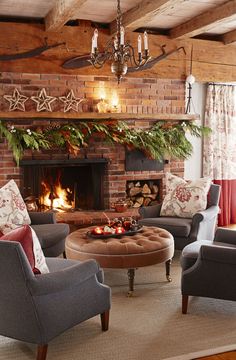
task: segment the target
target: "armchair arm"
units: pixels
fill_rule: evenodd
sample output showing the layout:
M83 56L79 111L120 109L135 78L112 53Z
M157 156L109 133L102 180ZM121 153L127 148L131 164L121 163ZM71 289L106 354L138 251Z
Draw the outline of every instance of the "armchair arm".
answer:
M193 217L193 221L199 222L204 221L210 220L214 218L219 212L219 207L215 205L214 205L202 211L196 213Z
M89 260L79 263L57 272L50 273L38 275L31 279L29 283L29 287L32 295L37 296L55 293L60 291L64 291L81 283L87 280L92 277L96 278L95 276L99 271L99 267L98 263L94 260Z
M31 224L34 225L45 224L56 223L56 219L55 214L54 212L29 212L29 215L31 220Z
M236 245L236 231L234 230L227 229L223 228L218 228L216 231L214 241L218 242L222 242L224 243Z
M214 205L210 207L205 210L198 212L193 216L192 220L192 224L190 236L191 242L198 240L196 239L203 240L208 240L212 241L214 237L215 227L217 216L219 212L219 207Z
M231 247L217 246L212 246L202 245L200 251L200 257L203 261L220 262L218 263L232 264L236 265L236 246L235 248Z
M160 216L160 212L162 204L158 204L156 205L144 207L139 208L139 214L140 214L142 218L153 218L158 217Z

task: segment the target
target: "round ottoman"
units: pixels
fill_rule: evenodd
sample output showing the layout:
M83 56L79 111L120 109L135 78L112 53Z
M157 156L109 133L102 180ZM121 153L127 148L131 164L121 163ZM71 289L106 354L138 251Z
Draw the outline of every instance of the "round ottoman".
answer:
M170 274L170 266L174 251L174 243L173 236L167 231L163 229L155 227L148 227L144 226L141 231L131 236L129 235L122 235L118 238L116 237L112 237L101 239L92 239L87 236L87 232L92 230L95 227L91 227L83 228L71 233L66 239L65 249L67 258L82 260L93 259L97 260L101 267L106 268L124 268L128 269L129 285L129 290L132 294L135 272L135 268L152 265L164 262L166 263L166 276L169 282L171 281Z

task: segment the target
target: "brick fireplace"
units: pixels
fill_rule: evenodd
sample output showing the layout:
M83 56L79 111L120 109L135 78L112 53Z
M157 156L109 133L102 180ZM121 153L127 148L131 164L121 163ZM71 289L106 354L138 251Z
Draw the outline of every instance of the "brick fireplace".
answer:
M158 79L134 78L125 78L118 87L113 78L107 77L72 75L62 75L7 73L3 73L0 82L0 111L8 111L9 105L2 95L13 93L14 88L18 89L21 93L29 98L25 104L25 112L35 112L34 104L30 101L30 96L34 96L44 87L50 96L64 96L68 90L73 89L76 96L85 98L80 107L80 112L95 112L97 104L100 99L99 94L102 86L106 93L109 100L115 90L119 98L121 112L129 113L130 117L127 121L129 126L147 129L157 120L151 120L151 114L161 113L166 114L177 114L184 113L185 86L183 81L178 81ZM125 198L127 182L134 181L161 180L161 196L165 191L165 185L162 181L165 172L170 171L182 177L184 170L184 161L170 159L165 162L162 170L126 170L125 163L125 149L122 145L111 146L98 139L92 139L87 148L81 150L76 160L101 160L106 163L102 180L103 184L102 196L104 209L111 209L114 202ZM4 185L8 180L13 179L17 182L23 194L26 194L23 173L23 167L17 167L4 139L0 144L0 154L1 164L0 185ZM26 151L24 155L24 161L46 161L71 161L74 157L57 150L55 151L44 151L38 152ZM26 127L51 126L58 122L65 121L66 116L62 119L24 119L24 112L18 111L19 116L15 119L8 119L11 125ZM138 120L132 119L132 114L150 114L150 120ZM52 110L63 112L63 105L58 100Z

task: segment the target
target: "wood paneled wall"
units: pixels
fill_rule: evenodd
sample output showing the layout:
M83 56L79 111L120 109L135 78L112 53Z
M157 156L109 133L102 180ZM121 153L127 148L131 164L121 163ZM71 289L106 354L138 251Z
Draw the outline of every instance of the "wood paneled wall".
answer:
M61 42L65 44L47 51L38 56L33 58L5 61L0 61L0 72L40 73L86 75L111 75L109 64L99 70L95 70L92 66L81 69L67 70L62 68L63 62L73 57L90 52L91 44L91 39L94 28L86 26L75 26L77 27L64 26L63 31L46 33L43 25L37 24L0 23L0 55L7 54L21 53L44 45L46 40L49 45ZM150 52L153 57L161 55L160 46L166 43L166 51L168 52L180 46L184 46L186 54L181 50L171 55L158 63L151 69L133 73L129 76L134 77L180 79L184 80L189 73L191 47L193 43L193 73L197 81L207 82L211 81L222 82L229 82L236 81L236 46L232 45L224 45L220 42L216 42L203 40L183 40L179 41L171 40L165 36L149 35ZM107 30L99 30L99 37L98 41L100 48L111 38ZM138 34L130 32L126 34L126 39L130 41L132 45L136 45Z

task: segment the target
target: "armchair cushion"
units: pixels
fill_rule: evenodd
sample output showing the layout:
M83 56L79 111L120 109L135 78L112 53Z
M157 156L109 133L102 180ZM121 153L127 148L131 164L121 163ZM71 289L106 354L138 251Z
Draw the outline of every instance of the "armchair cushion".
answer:
M162 217L146 218L139 220L139 224L146 226L153 226L160 227L168 231L175 237L188 237L191 231L192 219L186 218L180 218L166 217Z
M14 180L10 180L9 182L0 189L0 231L3 233L7 232L13 228L14 228L14 225L21 225L30 224L31 222L26 206L23 200L17 185Z
M45 273L49 272L44 255L43 254L39 241L33 229L29 225L25 225L19 227L0 237L0 240L5 240L19 242L23 248L24 251L27 257L32 270L36 274Z
M57 242L59 242L66 238L69 232L68 228L69 228L67 224L61 223L57 223L55 224L46 224L32 225L33 230L34 229L37 234L38 238L43 249L45 248L49 248L55 245L55 238Z
M65 239L68 234L70 230L68 224L62 223L56 223L55 213L51 212L29 212L31 220L31 226L35 231L42 247L43 252L46 257L53 257L58 256L64 252L65 248Z
M166 187L167 193L163 201L160 214L162 216L168 216L188 218L192 218L195 213L206 209L207 203L207 195L210 188L211 182L211 178L202 178L197 180L191 181L186 181L183 179L170 173L166 173Z

